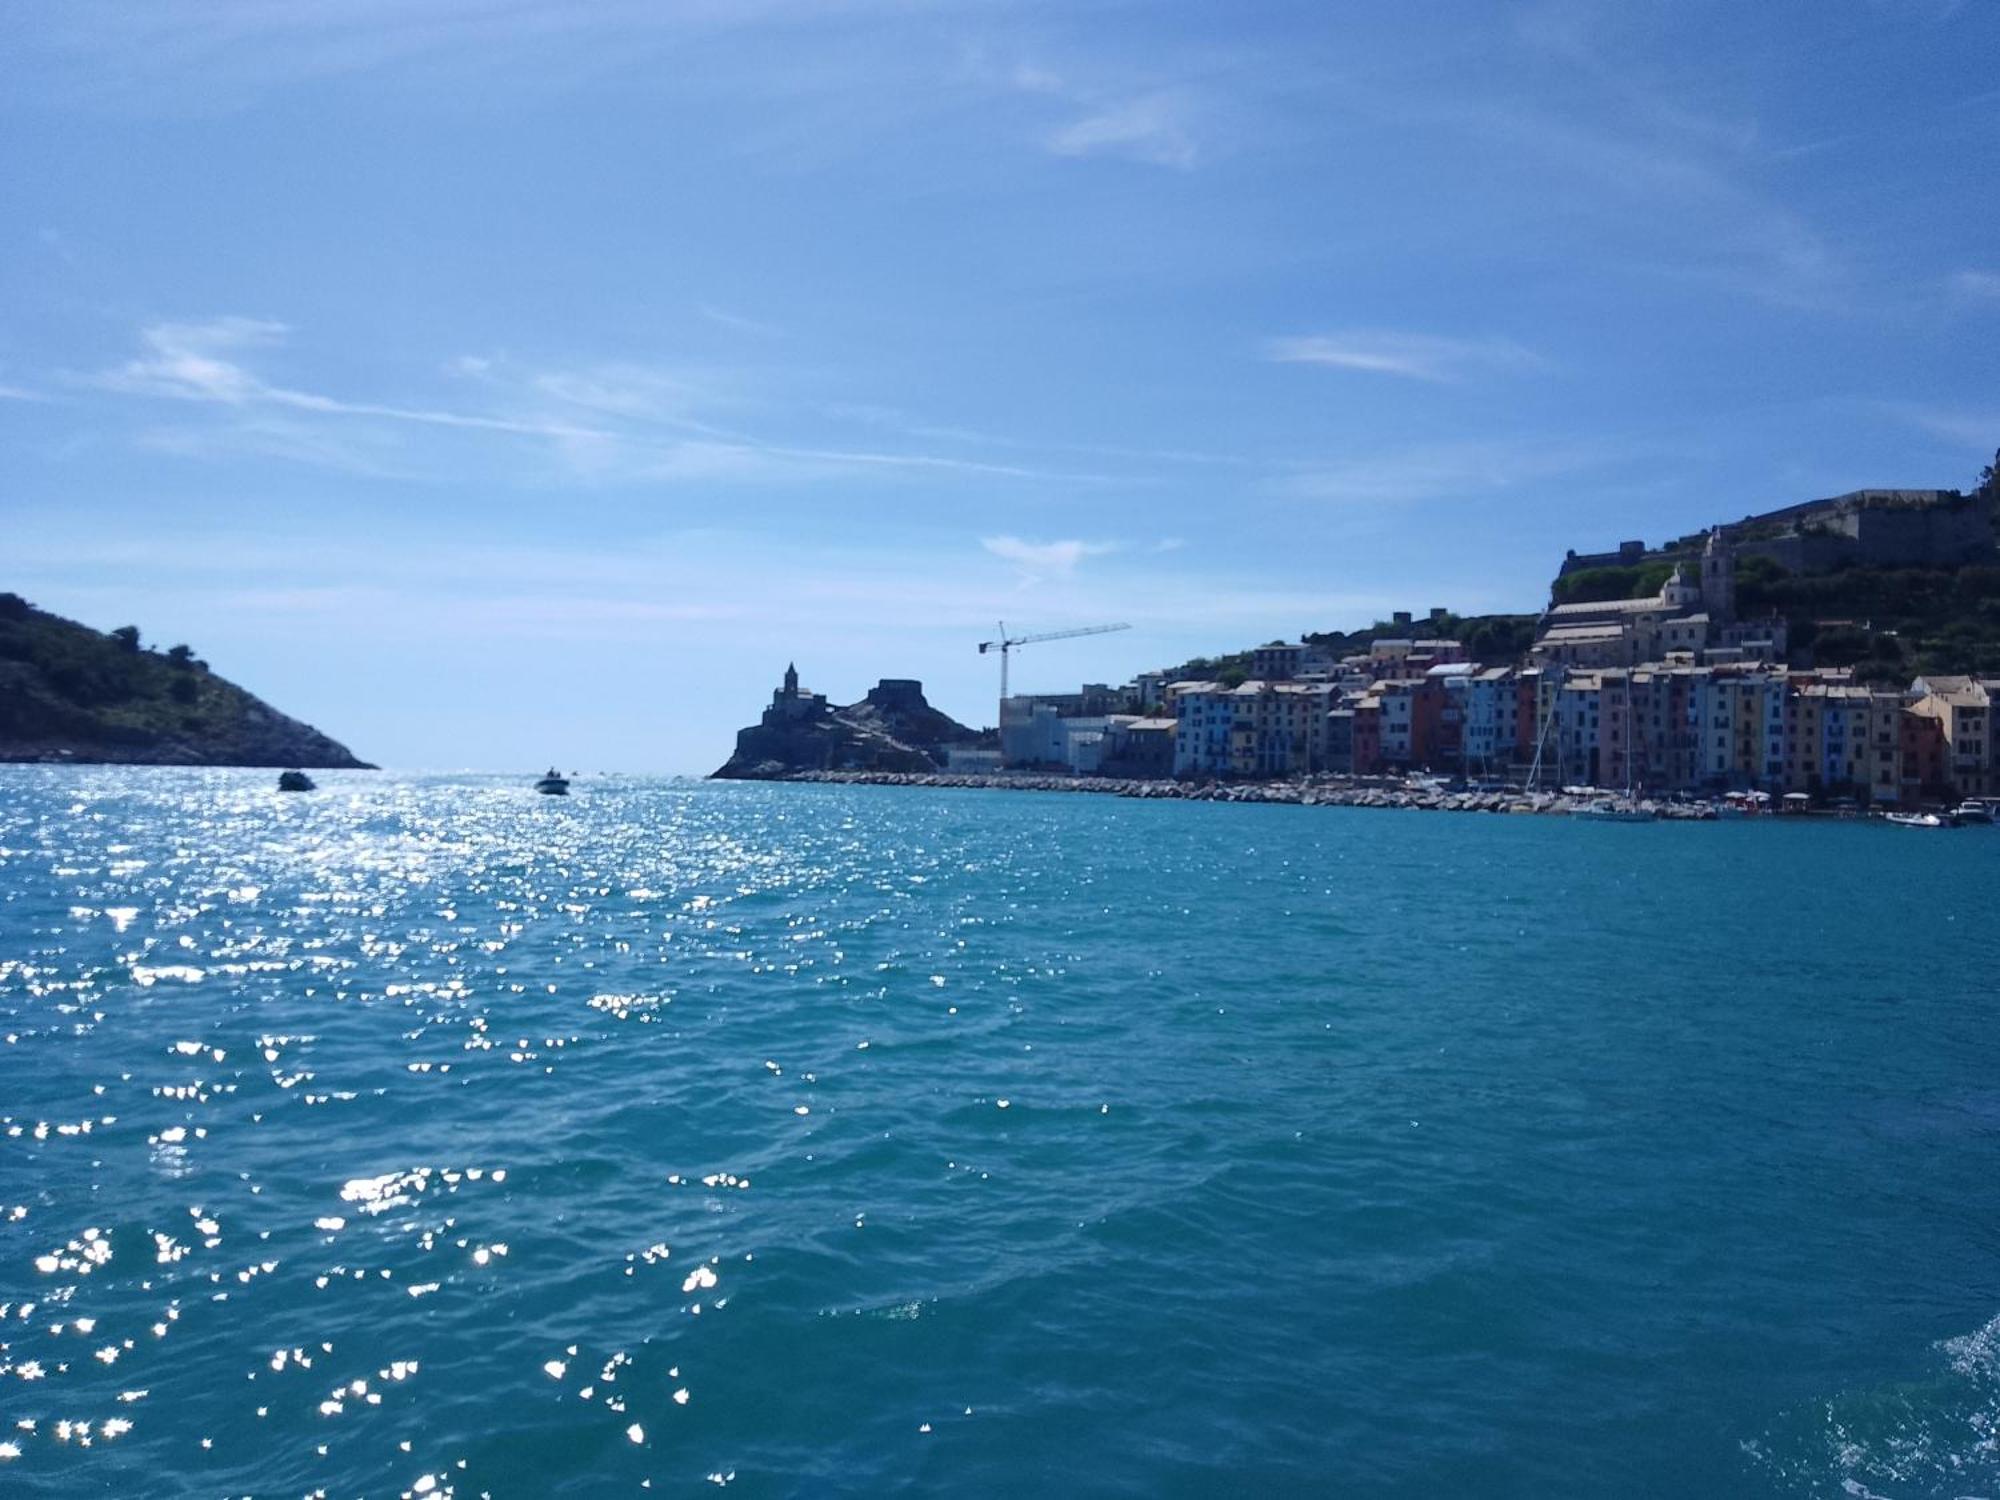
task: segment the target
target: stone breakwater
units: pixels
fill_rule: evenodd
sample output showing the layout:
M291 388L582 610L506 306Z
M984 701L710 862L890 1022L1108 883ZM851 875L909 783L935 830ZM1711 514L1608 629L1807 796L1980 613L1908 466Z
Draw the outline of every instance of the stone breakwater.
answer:
M966 789L991 789L1080 793L1152 799L1489 813L1568 814L1592 800L1556 793L1450 791L1395 783L1332 777L1312 777L1283 781L1227 782L935 772L917 773L825 770L796 772L778 779L801 782ZM1703 820L1717 816L1707 804L1642 803L1664 819Z

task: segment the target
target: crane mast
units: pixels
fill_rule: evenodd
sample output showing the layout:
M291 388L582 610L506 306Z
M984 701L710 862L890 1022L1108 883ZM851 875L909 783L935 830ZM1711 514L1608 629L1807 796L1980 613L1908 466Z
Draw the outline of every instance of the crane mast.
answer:
M1012 649L1020 646L1116 632L1132 628L1124 622L1013 636L1008 635L1005 624L1000 622L998 639L980 642L977 649L982 655L996 650L1000 657L1000 701L1003 706L1009 695L1009 670Z

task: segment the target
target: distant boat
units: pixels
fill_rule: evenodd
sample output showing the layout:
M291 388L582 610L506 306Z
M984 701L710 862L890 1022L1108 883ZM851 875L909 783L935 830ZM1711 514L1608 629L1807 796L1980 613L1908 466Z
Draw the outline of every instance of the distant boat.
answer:
M570 781L552 767L535 784L534 789L539 793L552 796L566 796L569 790Z
M303 770L291 769L282 772L278 780L277 789L282 792L307 792L315 790L315 783Z
M1934 813L1891 813L1886 816L1886 822L1897 826L1934 829L1952 826L1946 819Z
M1651 808L1631 801L1607 798L1570 809L1571 816L1593 821L1638 823L1657 821L1657 812Z

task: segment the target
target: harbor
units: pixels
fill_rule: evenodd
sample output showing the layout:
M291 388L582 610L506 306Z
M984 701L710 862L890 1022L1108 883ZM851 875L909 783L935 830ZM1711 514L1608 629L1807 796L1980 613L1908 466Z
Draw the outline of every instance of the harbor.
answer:
M1150 800L1551 816L1588 816L1609 795L1600 789L1576 786L1553 791L1465 786L1433 778L1311 776L1282 780L1233 782L1012 773L804 770L779 778L787 782L916 788L1094 794ZM1866 814L1854 807L1813 808L1741 796L1710 800L1689 798L1642 799L1635 805L1656 820L1681 821L1829 819L1910 822L1900 815ZM1995 811L1989 802L1965 803L1951 813L1921 815L1932 820L1917 827L1993 826Z

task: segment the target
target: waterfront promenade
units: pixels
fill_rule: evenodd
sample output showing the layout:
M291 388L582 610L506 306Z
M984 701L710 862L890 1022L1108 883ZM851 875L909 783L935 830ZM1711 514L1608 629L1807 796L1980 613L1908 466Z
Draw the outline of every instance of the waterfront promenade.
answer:
M798 772L776 779L795 782L965 789L1085 793L1147 799L1434 811L1565 815L1603 796L1544 791L1454 791L1412 780L1321 775L1270 781L1195 781L998 773L918 773L827 770ZM1716 818L1716 808L1705 802L1647 802L1663 818L1697 821Z

